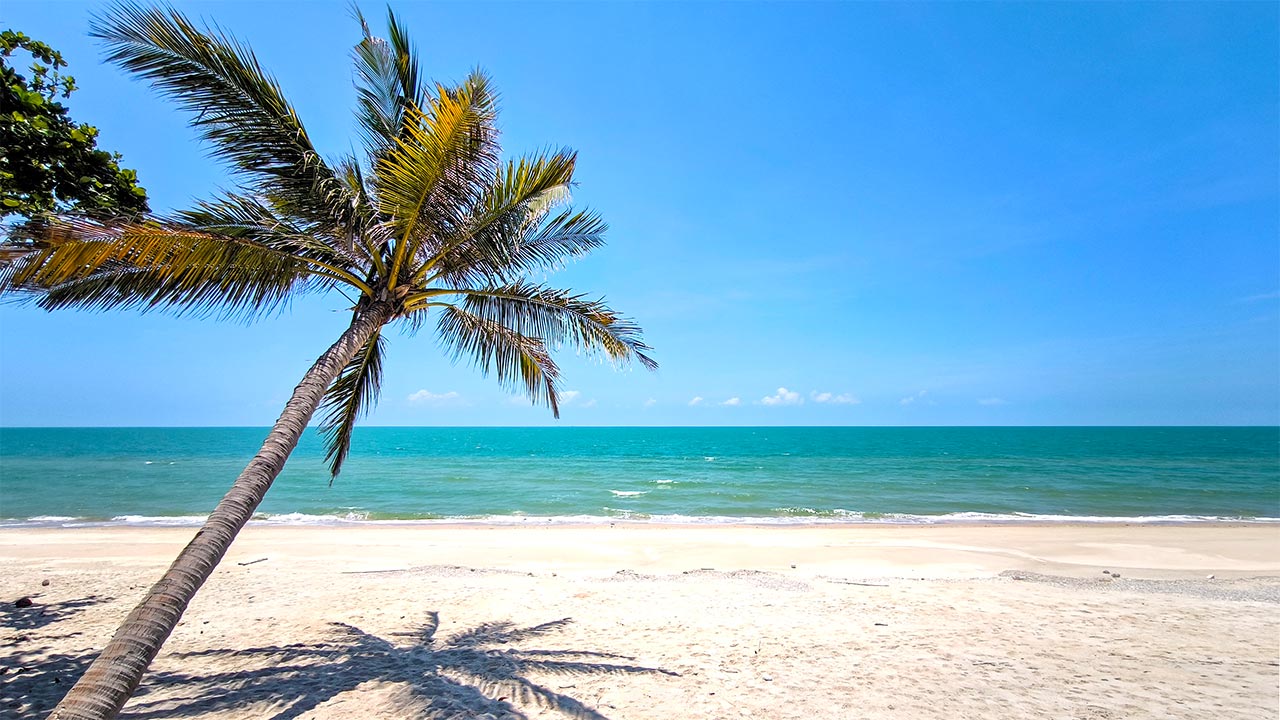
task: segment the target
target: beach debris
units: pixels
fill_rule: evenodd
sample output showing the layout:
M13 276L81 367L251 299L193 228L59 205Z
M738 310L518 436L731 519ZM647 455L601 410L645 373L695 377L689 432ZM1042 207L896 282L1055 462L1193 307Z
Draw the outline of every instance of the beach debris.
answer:
M1102 574L1106 575L1110 575L1112 574L1110 570L1102 570Z
M1215 575L1213 574L1209 574L1207 577L1207 579L1215 579Z
M887 627L888 625L887 623L875 622L874 625L875 626Z
M34 604L30 597L23 597L14 602L14 606L18 608L25 608L30 607Z
M767 674L762 676L763 680L768 682L773 680L773 676Z
M50 580L46 579L45 579L41 581L41 586L46 587L50 585Z
M796 569L797 567L797 565L795 564L791 564L790 567L792 569Z
M268 558L264 557L259 559L246 562L236 563L241 566L246 566L251 565L262 562L267 560Z

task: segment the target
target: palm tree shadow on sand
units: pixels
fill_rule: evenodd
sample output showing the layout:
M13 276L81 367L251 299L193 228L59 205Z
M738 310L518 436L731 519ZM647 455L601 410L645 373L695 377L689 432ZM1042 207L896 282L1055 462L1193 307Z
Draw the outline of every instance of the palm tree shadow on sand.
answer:
M39 716L51 709L87 667L94 655L93 651L53 652L48 649L50 641L65 640L81 636L82 632L55 632L58 623L99 604L110 602L114 598L95 595L59 601L45 601L39 593L29 596L31 604L23 608L12 602L0 603L0 717L9 717L8 712L16 717Z
M532 680L527 675L568 676L658 674L676 676L674 672L627 663L632 657L592 651L526 649L517 644L559 631L572 622L569 617L523 628L508 622L485 623L443 639L436 638L440 615L432 610L424 624L386 639L344 623L331 623L333 641L243 649L219 649L173 654L174 659L231 660L242 666L252 658L255 668L216 672L153 672L121 715L126 719L163 718L248 708L262 702L273 708L262 716L278 720L296 719L343 693L371 681L396 684L404 691L402 707L396 707L395 717L470 718L490 713L495 718L528 718L521 706L549 709L572 718L608 719L583 701Z

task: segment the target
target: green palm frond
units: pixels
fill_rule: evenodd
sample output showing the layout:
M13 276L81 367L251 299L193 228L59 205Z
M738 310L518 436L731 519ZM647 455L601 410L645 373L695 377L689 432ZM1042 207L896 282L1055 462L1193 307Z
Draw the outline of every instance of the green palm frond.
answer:
M640 328L632 322L619 316L601 300L587 300L585 295L521 281L480 290L460 289L456 291L461 297L460 308L480 318L509 329L518 334L536 337L551 347L559 347L567 344L589 352L600 352L615 362L636 361L648 369L656 369L657 363L645 353L651 349L641 339Z
M348 199L353 205L353 211L358 218L373 220L376 211L367 186L365 172L358 158L348 155L339 158L334 164L335 173L341 182L346 186ZM353 227L356 232L366 229L362 227Z
M29 291L37 305L48 310L70 307L99 310L112 309L171 310L179 314L211 314L249 318L268 314L279 308L291 295L308 290L332 287L338 279L329 277L300 257L240 240L160 224L113 226L83 221L64 221L49 229L47 245L14 261L0 277L0 292Z
M345 236L336 243L349 253L357 253L373 271L382 276L387 274L385 255L391 236L388 226L378 219L376 202L364 167L357 157L350 155L339 158L334 165L338 178L347 188L346 201L351 204L353 222L345 229Z
M514 250L501 277L514 279L516 273L524 273L539 269L553 270L558 268L571 259L585 255L605 244L605 236L608 226L599 215L591 211L580 211L566 210L545 221L535 231L525 237Z
M326 413L320 431L325 435L327 447L326 461L330 463L331 478L337 477L349 452L352 434L356 421L366 413L376 403L380 388L384 343L380 332L372 337L358 352L327 391L323 403Z
M406 28L398 20L392 10L388 8L389 40L373 36L362 13L356 8L354 13L361 25L364 36L352 53L356 62L358 111L357 118L370 155L375 158L383 156L387 150L394 146L404 126L404 114L409 107L424 107L427 103L426 91L421 84L417 58Z
M255 186L288 200L293 212L326 221L346 222L346 218L334 214L341 204L332 202L344 190L314 147L294 108L285 100L276 81L263 70L253 52L233 38L216 30L202 32L177 10L163 7L146 8L121 2L91 20L91 35L105 41L109 60L150 81L154 86L196 116L192 124L209 143L215 156L223 159Z
M481 317L455 306L444 306L436 323L440 340L456 361L467 358L486 375L493 373L502 386L523 390L533 403L547 405L555 417L559 418L557 382L559 370L546 345L540 338L522 334L492 320Z
M485 193L478 216L482 225L485 218L502 215L516 208L521 208L529 212L525 222L534 223L559 201L567 198L576 167L577 153L569 149L563 148L553 153L544 152L510 161L497 173L493 186Z
M526 248L549 212L569 199L577 155L568 149L510 161L499 171L490 187L486 189L470 219L438 247L423 249L433 253L431 257L421 257L416 280L440 277L455 285L473 285L513 280L539 263L531 262L535 257L554 254L553 245L545 236L526 253Z
M457 89L439 87L425 109L408 108L403 132L396 144L376 165L375 182L381 213L391 219L396 239L390 270L392 287L401 281L400 272L406 259L415 257L419 247L446 236L465 224L475 201L491 183L497 167L499 150L493 125L496 117L496 99L489 87L488 78L476 71Z

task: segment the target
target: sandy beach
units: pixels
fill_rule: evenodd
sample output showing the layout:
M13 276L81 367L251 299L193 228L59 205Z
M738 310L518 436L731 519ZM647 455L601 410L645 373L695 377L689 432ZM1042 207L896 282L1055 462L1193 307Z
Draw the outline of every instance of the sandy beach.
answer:
M193 603L123 716L133 718L559 717L658 718L1275 718L1280 704L1280 525L1119 525L675 527L620 523L614 526L359 525L327 527L249 526ZM48 711L193 532L192 528L0 529L1 717L38 717Z

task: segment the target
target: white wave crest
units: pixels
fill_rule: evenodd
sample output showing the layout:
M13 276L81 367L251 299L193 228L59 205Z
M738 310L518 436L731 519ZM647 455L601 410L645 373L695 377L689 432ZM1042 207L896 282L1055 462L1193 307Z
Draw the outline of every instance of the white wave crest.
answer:
M259 514L252 519L255 524L288 525L388 524L403 525L597 525L621 522L667 525L834 525L887 524L910 525L963 524L1208 524L1215 523L1280 524L1280 517L1249 518L1225 516L1171 515L1127 517L1123 516L1086 516L967 512L931 515L865 513L840 509L821 511L810 508L777 508L772 516L735 516L638 513L624 508L602 507L603 515L532 516L518 513L498 515L440 517L428 519L369 519L369 513L356 511L339 514L284 513L273 515ZM202 515L167 516L120 515L107 520L47 515L28 518L0 518L0 528L33 528L131 526L178 527L200 526L207 518Z

